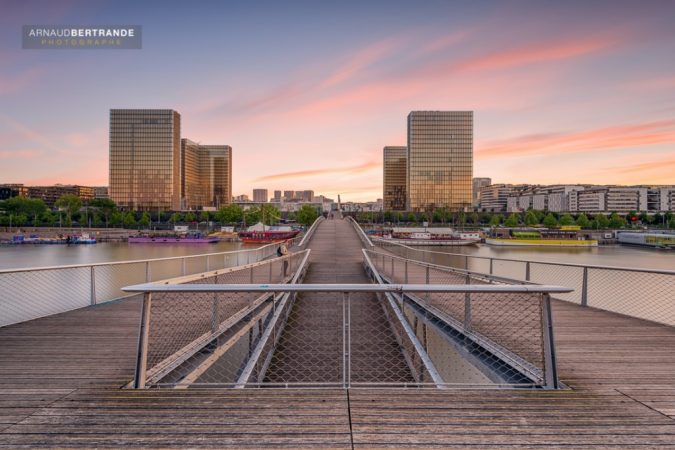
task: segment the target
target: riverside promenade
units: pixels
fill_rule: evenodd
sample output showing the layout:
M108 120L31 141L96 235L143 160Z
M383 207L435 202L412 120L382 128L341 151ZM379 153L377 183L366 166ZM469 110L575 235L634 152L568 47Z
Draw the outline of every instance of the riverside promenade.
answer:
M371 388L345 389L122 389L134 376L141 302L138 296L0 328L0 448L39 447L80 447L353 448L553 447L580 448L598 447L659 448L675 447L675 328L556 300L552 302L559 378L570 389L393 389ZM366 283L361 242L349 221L337 219L322 221L309 243L310 264L305 283ZM376 355L364 356L378 366Z

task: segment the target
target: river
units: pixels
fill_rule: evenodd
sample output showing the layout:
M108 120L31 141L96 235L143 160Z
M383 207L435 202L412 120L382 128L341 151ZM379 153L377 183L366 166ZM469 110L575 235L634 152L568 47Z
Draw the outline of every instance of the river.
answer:
M215 244L193 245L183 244L179 245L135 244L109 242L92 245L21 245L0 247L0 269L54 266L157 258L230 251L255 248L255 245L244 245L238 242L222 242ZM460 253L481 256L512 259L595 265L600 265L655 269L675 270L675 252L654 249L616 245L584 249L568 248L559 248L497 247L485 245L457 247L416 247L420 249L450 253Z

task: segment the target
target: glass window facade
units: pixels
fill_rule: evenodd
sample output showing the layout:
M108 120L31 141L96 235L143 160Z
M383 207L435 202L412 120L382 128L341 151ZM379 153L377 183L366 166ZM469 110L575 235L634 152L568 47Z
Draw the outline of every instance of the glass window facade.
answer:
M473 155L473 111L412 111L408 117L408 168L406 188L408 199L407 209L418 212L431 211L438 208L447 207L455 210L468 208L472 202Z
M111 109L110 114L109 157L110 162L109 173L109 197L121 207L136 210L180 210L180 115L175 111L168 109Z
M384 188L383 197L383 207L385 211L405 211L406 205L407 155L407 147L403 146L388 146L383 148L383 184Z
M232 191L232 150L230 146L224 145L200 145L188 139L182 139L181 144L181 189L182 195L181 199L182 209L192 210L206 207L219 207L225 204L231 203Z

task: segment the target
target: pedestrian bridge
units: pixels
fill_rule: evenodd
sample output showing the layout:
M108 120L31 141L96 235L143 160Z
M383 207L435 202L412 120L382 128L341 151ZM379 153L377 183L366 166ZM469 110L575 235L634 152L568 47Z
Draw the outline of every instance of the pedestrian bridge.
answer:
M350 219L319 220L303 242L297 241L290 256L275 259L271 250L228 266L222 256L207 258L203 268L177 265L166 282L139 269L140 283L127 287L128 297L0 327L0 446L78 446L316 448L467 446L672 446L675 428L675 328L670 324L598 309L572 299L581 288L575 283L532 284L537 269L530 268L526 277L507 277L496 274L500 261L483 271L472 270L471 264L440 265L370 241ZM94 269L87 296L102 299L95 275L110 269ZM40 302L16 302L15 296L1 301L20 313L22 303L36 309ZM3 292L9 277L0 273ZM12 290L20 275L13 274Z

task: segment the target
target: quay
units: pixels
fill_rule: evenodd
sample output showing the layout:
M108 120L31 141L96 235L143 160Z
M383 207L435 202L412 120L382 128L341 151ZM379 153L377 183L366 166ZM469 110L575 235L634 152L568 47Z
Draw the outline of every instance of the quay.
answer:
M277 342L263 371L258 364L252 372L268 384L292 382L287 388L248 387L241 389L194 384L186 389L163 388L129 389L128 385L137 376L139 334L144 298L140 295L0 327L0 448L70 447L215 448L493 448L514 447L588 448L592 447L675 448L675 326L551 299L557 373L563 389L488 387L469 383L439 388L420 385L421 374L430 367L415 358L410 346L402 343L403 330L387 325L397 311L412 317L413 309L380 308L379 293L354 291L348 304L340 292L310 292L300 295L285 311L275 298L246 313L252 320L224 332L218 344L249 336L243 355L252 358L255 342L263 343L263 320L253 320L273 307L283 314L268 343ZM404 271L390 252L365 250L362 236L349 220L337 219L319 221L308 242L291 250L309 249L303 284L361 285L371 282L363 261L365 254L391 283L412 282L413 276L445 277L449 280L464 280L464 275L406 262ZM153 301L159 317L168 320L162 332L150 330L150 362L162 360L173 349L154 357L151 350L161 336L183 350L192 338L160 333L183 332L188 320L199 324L199 308L194 306L190 314L170 320L176 304L158 295ZM473 327L486 326L480 319L497 317L509 334L518 335L517 322L527 310L479 309L484 293L474 296ZM193 355L180 363L194 380L202 380L215 373L226 374L229 369L211 358L218 349ZM268 283L268 266L252 264L248 272L229 272L217 275L238 283ZM515 343L516 348L545 337L545 331L532 314L533 331ZM274 269L283 279L273 280L273 266L269 264L269 281L288 281L281 260ZM195 305L214 294L194 292L185 297ZM261 299L256 292L236 298L241 306ZM454 294L438 294L436 304L455 302ZM351 388L341 387L348 363ZM345 326L349 331L349 359L345 358ZM415 329L427 331L426 321L414 319ZM421 354L433 351L425 338ZM498 329L482 334L504 338ZM344 305L352 309L345 324ZM312 385L316 380L329 381L325 386ZM291 269L300 267L296 260L289 260ZM241 379L241 370L232 373ZM479 287L483 281L471 279ZM439 373L443 365L436 359Z

